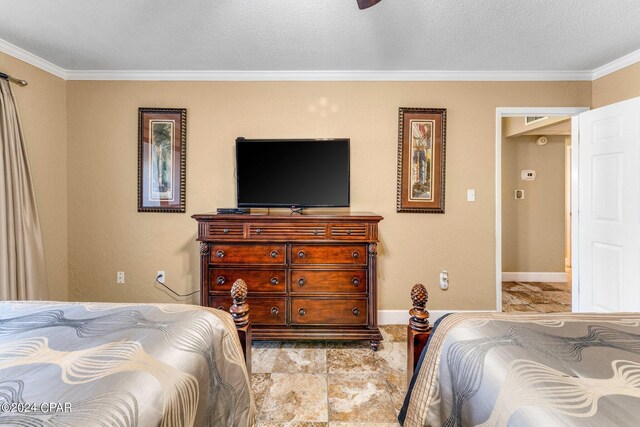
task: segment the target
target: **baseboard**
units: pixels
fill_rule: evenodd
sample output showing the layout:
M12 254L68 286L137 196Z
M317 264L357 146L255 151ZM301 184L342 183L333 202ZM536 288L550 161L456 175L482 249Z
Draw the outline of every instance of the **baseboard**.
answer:
M566 272L502 272L502 282L567 282L568 280Z
M378 325L403 324L408 324L410 316L408 310L378 310ZM441 317L449 313L455 313L492 312L496 310L428 310L430 315L429 318L430 323L432 324Z

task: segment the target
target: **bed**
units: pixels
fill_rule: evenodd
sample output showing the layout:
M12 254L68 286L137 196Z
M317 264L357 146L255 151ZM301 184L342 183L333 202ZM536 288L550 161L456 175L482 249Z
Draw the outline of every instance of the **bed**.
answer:
M415 354L427 336L428 342L419 359L410 361L415 367L399 420L403 426L614 426L638 425L640 418L640 313L592 314L562 314L460 313L445 316L437 321L433 329L429 328L428 313L424 308L426 293L416 292L424 297L413 305L411 324L424 330L418 331L409 325L409 351Z
M247 426L254 424L255 410L244 353L234 321L240 320L245 333L248 325L247 310L241 308L246 289L238 295L235 317L219 310L184 304L125 304L46 302L0 302L0 424L30 426Z

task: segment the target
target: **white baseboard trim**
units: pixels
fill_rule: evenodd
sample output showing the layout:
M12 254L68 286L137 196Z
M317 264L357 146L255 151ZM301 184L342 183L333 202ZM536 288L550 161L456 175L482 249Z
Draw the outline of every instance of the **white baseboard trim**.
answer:
M408 325L410 315L409 314L408 310L378 310L378 325L403 324ZM428 310L430 315L429 321L432 325L441 317L449 313L458 313L465 312L463 313L484 312L495 312L495 310Z
M566 272L502 272L502 281L515 282L513 281L528 282L567 282L568 280Z

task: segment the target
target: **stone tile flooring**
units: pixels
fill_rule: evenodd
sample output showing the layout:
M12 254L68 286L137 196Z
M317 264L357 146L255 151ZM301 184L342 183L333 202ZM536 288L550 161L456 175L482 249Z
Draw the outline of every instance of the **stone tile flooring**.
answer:
M263 341L254 342L252 349L252 387L258 411L258 427L388 427L399 426L396 417L402 405L406 388L406 325L384 325L380 327L384 339L378 352L371 352L368 341L289 342ZM571 285L566 283L503 282L503 311L508 312L571 312Z
M504 312L531 312L544 313L571 312L571 304L572 300L571 289L571 283L528 282L503 282L502 287L502 303Z
M346 342L254 342L252 349L252 387L258 411L258 427L387 427L398 426L396 417L402 405L406 388L406 325L385 325L380 327L384 340L376 353L371 350L368 341Z

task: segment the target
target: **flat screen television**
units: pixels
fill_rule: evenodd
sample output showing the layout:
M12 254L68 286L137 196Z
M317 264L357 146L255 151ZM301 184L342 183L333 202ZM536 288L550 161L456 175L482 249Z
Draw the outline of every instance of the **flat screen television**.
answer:
M348 207L350 202L350 160L349 139L251 139L237 138L236 146L237 207L288 207L293 208L316 207Z

